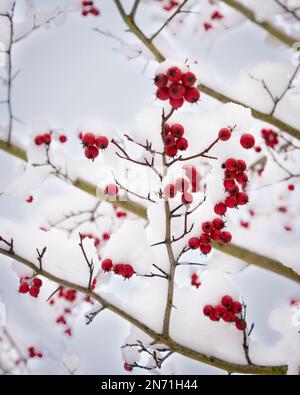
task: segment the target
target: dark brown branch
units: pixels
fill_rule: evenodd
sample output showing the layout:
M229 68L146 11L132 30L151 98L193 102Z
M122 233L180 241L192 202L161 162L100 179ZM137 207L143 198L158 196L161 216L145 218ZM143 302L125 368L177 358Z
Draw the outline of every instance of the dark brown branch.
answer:
M47 247L44 247L42 251L40 253L39 249L36 249L37 255L38 253L38 259L37 257L39 264L40 271L41 270L43 270L43 265L42 267L43 259L43 258L47 250Z
M90 290L92 289L92 285L94 268L93 259L89 260L86 253L83 243L84 238L82 234L80 233L79 232L80 241L79 245L83 254L84 258L89 269L89 274L88 289Z

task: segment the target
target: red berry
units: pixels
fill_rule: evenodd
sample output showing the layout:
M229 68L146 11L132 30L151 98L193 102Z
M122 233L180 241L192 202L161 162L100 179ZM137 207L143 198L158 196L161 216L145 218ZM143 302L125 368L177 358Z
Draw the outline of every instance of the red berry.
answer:
M202 225L202 229L204 233L210 233L214 228L214 226L212 222L206 221L208 222L204 222Z
M104 192L105 194L111 196L115 196L119 193L119 189L117 185L113 184L109 184L105 187Z
M187 205L191 204L193 201L193 197L190 193L186 192L182 194L182 199L181 197L182 204Z
M225 214L227 210L227 206L224 203L220 202L221 203L217 203L214 207L214 212L218 215L223 215Z
M247 194L243 192L242 193L238 193L237 198L238 205L245 205L249 202L249 198Z
M122 274L123 277L127 279L128 279L132 277L134 273L134 271L133 267L129 264L125 264L124 267Z
M164 190L164 194L167 199L174 198L176 195L177 191L174 184L169 184L165 186Z
M103 240L106 241L110 240L110 234L108 232L104 232L102 236Z
M227 309L231 308L233 302L233 298L231 296L227 295L223 296L223 297L221 301L222 305L226 307Z
M26 200L27 203L32 203L33 201L33 196L29 196Z
M133 367L129 364L125 362L124 365L124 369L129 372L131 372L133 369Z
M171 128L169 124L165 123L164 125L164 129L165 135L169 133L171 130Z
M200 239L200 241L199 239L201 245L207 245L211 243L211 238L209 234L207 233L203 233L202 235L201 233Z
M234 180L229 179L225 179L223 183L224 187L227 191L232 191L236 186L236 184Z
M234 313L230 311L227 311L226 315L223 318L224 321L227 322L233 322L235 317Z
M219 132L219 139L222 141L226 141L230 139L231 135L231 130L227 128L222 128Z
M100 136L96 138L95 142L96 146L100 149L102 149L102 150L107 148L109 144L109 141L107 137L103 136Z
M210 316L214 314L214 307L210 305L205 305L207 306L204 306L203 310L203 314L206 316Z
M29 292L29 287L28 283L21 283L19 287L19 293L25 294Z
M236 181L240 184L242 185L247 183L248 181L248 177L246 173L237 173L235 179L236 177Z
M226 169L230 171L235 171L237 168L237 161L234 159L232 158L230 158L226 160L225 165Z
M294 191L295 190L295 186L293 184L289 184L291 185L288 185L288 190L290 191Z
M209 31L209 30L213 29L213 28L212 24L211 24L207 22L206 22L202 24L204 25L203 26L205 30L205 31Z
M62 134L59 138L59 141L62 143L66 143L67 139L67 136L63 135Z
M87 158L91 160L92 160L96 159L99 154L99 149L97 147L93 146L89 146L85 149L84 153Z
M221 318L225 317L227 313L227 309L223 305L219 305L215 307L215 315L217 318Z
M206 255L210 253L212 249L211 245L207 244L205 245L200 245L200 249L203 254Z
M213 221L214 228L218 230L222 230L225 226L225 225L224 221L220 218L215 218Z
M174 66L175 67L171 67L167 70L166 75L169 80L173 82L177 82L180 81L181 77L182 77L182 73L180 69L178 67Z
M44 140L42 136L41 135L37 135L39 136L36 136L34 140L36 145L40 145L44 144Z
M160 87L156 92L156 94L157 98L163 101L168 100L170 97L169 93L169 89L167 87L163 86L164 87Z
M40 288L42 285L42 280L38 278L34 278L33 280L33 284L38 287Z
M42 136L42 137L44 141L45 144L49 145L51 142L52 138L50 133L47 133Z
M114 264L113 266L113 270L115 274L119 275L123 275L124 271L124 266L126 265L122 264Z
M177 155L178 151L177 147L175 146L171 146L173 147L168 147L166 150L166 155L169 157L175 157Z
M166 76L167 75L165 75L161 73L161 74L156 75L154 79L154 82L155 84L158 88L162 87L166 85L168 80Z
M82 1L82 5L85 6L93 6L93 1Z
M182 98L178 99L170 98L169 102L171 106L175 109L177 109L181 107L182 107L183 103L184 103L184 99Z
M179 99L183 98L184 95L186 90L184 86L178 83L173 83L169 88L169 93L171 98L175 99Z
M227 231L222 231L224 232L221 232L220 236L220 240L222 244L227 244L231 242L232 238L232 237L231 233Z
M177 147L179 151L185 151L188 147L189 146L188 141L184 138L179 138L176 143L176 147Z
M226 206L229 208L236 208L238 204L237 199L233 196L228 196L225 201Z
M96 8L92 8L90 11L91 14L95 16L99 16L100 15L100 11Z
M197 79L194 73L190 72L185 72L187 73L182 74L181 80L184 86L185 85L187 87L192 87L195 83Z
M34 285L30 288L29 293L31 296L36 298L36 296L37 298L40 292L40 288L38 286Z
M244 331L247 327L247 324L245 320L238 320L240 321L236 321L235 326L236 324L236 328L240 331Z
M173 147L175 143L175 139L170 133L166 135L165 138L165 146L168 148Z
M231 310L234 312L232 313L239 314L242 312L243 307L241 303L237 301L233 301L232 305L231 306Z
M255 139L253 135L246 133L248 134L243 134L240 139L240 142L243 148L246 149L250 149L254 147L255 143Z
M83 10L82 13L82 15L86 17L89 13L87 10Z
M106 272L112 271L111 270L113 266L112 260L110 259L106 259L102 262L101 266L102 270Z
M181 124L175 123L177 124L173 124L170 129L171 134L176 138L180 138L183 137L184 133L184 128Z
M87 133L83 135L82 140L82 144L86 147L93 146L95 143L95 138L94 134L91 133Z
M237 160L237 170L241 172L243 172L247 170L247 165L245 161L243 160Z
M188 243L188 244L190 248L190 249L195 250L199 248L200 246L200 242L198 238L191 238Z
M187 89L184 96L186 100L190 103L197 103L200 98L200 93L198 89L193 87Z
M214 241L218 241L220 238L221 233L220 230L216 229L215 229L211 232L211 236L210 234L212 240Z

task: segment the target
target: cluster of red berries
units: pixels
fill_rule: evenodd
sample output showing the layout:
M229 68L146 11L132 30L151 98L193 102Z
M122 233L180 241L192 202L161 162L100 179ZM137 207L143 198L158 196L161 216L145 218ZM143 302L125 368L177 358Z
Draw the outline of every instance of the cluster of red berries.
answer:
M108 147L109 143L109 139L105 136L100 136L96 137L93 133L88 133L84 134L80 133L79 136L81 140L84 149L84 153L87 158L91 160L93 160L97 158L99 154L99 150L104 150Z
M51 133L46 133L42 135L37 135L34 140L35 144L39 146L45 144L45 145L49 145L51 143L52 139Z
M279 140L278 133L271 129L263 129L262 128L261 133L266 145L271 148L273 149L279 144Z
M199 281L199 277L197 273L193 273L191 276L191 285L197 288L199 288L201 284L200 279Z
M164 195L165 199L172 199L176 197L177 193L181 193L181 200L182 204L187 205L191 204L193 201L193 197L192 193L197 193L200 189L200 175L195 167L185 168L186 176L190 179L182 178L178 178L174 184L167 184L164 189ZM191 186L191 193L189 191Z
M224 169L224 173L225 177L223 183L225 189L228 194L224 202L220 202L215 205L214 210L216 214L221 216L225 214L228 208L237 208L238 206L245 205L249 202L249 198L247 193L245 192L248 180L248 177L246 173L247 167L245 160L237 160L233 158L229 158L222 166ZM242 191L239 190L241 185Z
M243 331L247 328L247 324L243 316L243 305L238 301L233 300L232 296L226 295L222 299L220 304L214 307L212 305L208 305L204 306L203 310L203 314L208 317L209 317L211 321L218 321L222 320L228 323L235 323L236 328L241 331Z
M169 68L165 74L161 73L156 75L154 81L155 84L158 88L156 93L157 98L163 101L169 100L170 105L175 109L179 108L183 105L185 100L190 103L196 103L200 97L200 93L198 89L194 85L197 79L194 73L189 71L183 73L178 67L174 66Z
M41 279L36 277L32 279L28 277L21 277L20 281L19 292L19 293L23 294L27 294L28 293L33 297L37 298L40 292L40 289L42 285L42 281Z
M87 16L90 14L95 16L99 16L100 14L100 13L99 9L94 6L94 2L92 1L82 1L82 14L83 16Z
M124 277L124 279L128 279L132 277L133 276L135 272L133 268L130 264L125 264L121 263L117 264L113 264L112 260L110 259L105 259L104 261L103 259L101 266L103 271L106 272L111 272L111 271L115 274Z
M170 126L167 122L164 126L164 130L165 134L164 139L165 148L165 152L168 157L175 157L178 153L178 151L183 151L187 150L189 144L187 139L183 137L185 132L184 127L180 124L177 123Z
M232 236L230 232L222 230L225 228L225 222L220 218L215 218L213 221L209 221L202 223L202 233L199 238L195 237L191 238L188 243L189 248L193 250L199 249L205 255L209 254L212 249L211 245L212 241L218 241L223 244L227 244L231 242Z
M34 346L32 346L28 348L28 352L29 358L42 358L43 356L43 355L39 350L38 352Z
M35 144L39 146L45 144L45 145L49 145L51 143L52 139L51 133L46 133L44 134L35 136L35 138L34 140ZM60 135L59 138L59 140L62 144L67 142L67 136L65 135Z

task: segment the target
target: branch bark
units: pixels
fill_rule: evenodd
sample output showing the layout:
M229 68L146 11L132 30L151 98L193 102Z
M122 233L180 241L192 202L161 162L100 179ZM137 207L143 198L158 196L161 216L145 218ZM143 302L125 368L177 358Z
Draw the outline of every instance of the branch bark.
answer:
M261 28L265 30L281 42L289 46L291 46L298 41L296 38L292 37L280 30L270 23L266 21L262 22L257 19L254 11L242 4L235 0L220 0L243 15L248 19L257 25Z
M147 334L156 341L169 347L171 351L175 352L192 359L232 373L241 373L269 375L285 375L287 372L287 366L283 365L276 366L244 365L232 363L215 357L198 352L176 342L169 337L156 332L148 326L117 306L111 303L97 293L87 288L56 276L47 271L42 270L30 261L16 254L12 254L0 247L0 254L13 259L30 268L40 275L64 287L75 290L91 297L103 306L132 324Z

